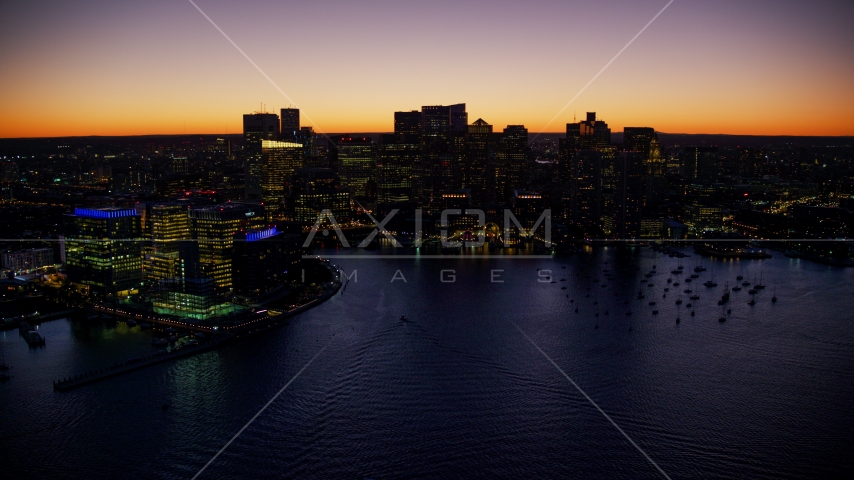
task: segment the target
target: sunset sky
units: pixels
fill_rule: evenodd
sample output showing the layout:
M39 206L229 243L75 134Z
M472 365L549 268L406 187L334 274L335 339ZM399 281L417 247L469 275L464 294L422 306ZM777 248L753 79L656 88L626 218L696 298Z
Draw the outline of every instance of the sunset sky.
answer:
M625 126L651 126L662 132L812 135L854 135L854 3L850 0L677 0L549 126L548 122L669 0L453 1L352 1L193 0L304 112L302 122L324 132L390 132L394 111L418 109L423 105L466 103L470 122L480 117L500 129L509 124L523 124L531 131L564 131L564 124L593 110L617 132ZM243 114L259 110L262 103L273 113L290 103L188 0L77 0L0 2L0 137L209 133L241 133Z

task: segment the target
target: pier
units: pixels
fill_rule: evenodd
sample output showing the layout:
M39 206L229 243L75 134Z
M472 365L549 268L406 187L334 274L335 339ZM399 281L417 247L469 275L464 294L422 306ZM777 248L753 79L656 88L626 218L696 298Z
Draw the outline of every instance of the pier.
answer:
M228 335L192 346L184 346L170 352L160 352L140 357L132 358L117 364L54 381L53 388L57 391L67 391L77 387L120 375L134 370L211 350L231 341L236 337Z

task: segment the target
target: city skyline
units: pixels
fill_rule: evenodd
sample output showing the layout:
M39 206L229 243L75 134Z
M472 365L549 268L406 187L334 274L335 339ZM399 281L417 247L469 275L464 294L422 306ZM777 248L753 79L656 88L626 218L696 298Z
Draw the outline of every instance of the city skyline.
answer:
M93 1L75 4L15 5L0 7L0 41L10 46L0 53L0 63L16 66L6 70L0 97L5 107L0 119L0 138L174 134L238 134L240 114L261 108L274 113L293 104L303 112L301 123L321 132L391 132L392 112L465 101L473 115L497 126L523 124L533 133L557 133L586 111L601 111L617 133L627 126L654 125L661 132L749 135L854 135L854 98L850 95L854 66L850 45L854 35L846 26L854 11L848 2L826 1L820 7L792 2L674 2L633 42L629 41L669 2L649 0L625 5L540 2L530 6L468 3L460 6L379 4L366 7L335 2L289 5L270 3L195 2L287 96L283 96L190 2L159 2L144 5L102 5ZM560 109L583 89L577 99L555 118Z

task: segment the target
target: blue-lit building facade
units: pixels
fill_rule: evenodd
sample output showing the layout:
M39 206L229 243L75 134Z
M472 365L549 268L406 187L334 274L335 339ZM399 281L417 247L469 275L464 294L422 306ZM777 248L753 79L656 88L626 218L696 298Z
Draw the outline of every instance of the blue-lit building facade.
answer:
M63 245L65 250L66 264L69 281L88 294L100 297L124 297L137 293L142 281L142 267L140 217L134 209L111 208L76 208L73 213L65 216L65 236Z

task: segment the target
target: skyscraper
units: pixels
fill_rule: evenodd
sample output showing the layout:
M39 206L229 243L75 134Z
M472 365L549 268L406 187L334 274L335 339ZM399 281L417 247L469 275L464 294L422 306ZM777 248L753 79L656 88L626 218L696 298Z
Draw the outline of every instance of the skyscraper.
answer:
M455 104L450 106L451 122L452 130L456 132L464 133L467 131L468 121L468 116L466 110L466 105L464 104Z
M472 204L477 207L483 207L487 202L489 170L491 166L491 160L494 153L494 141L493 127L482 119L478 119L469 126L465 139L465 160L462 165L463 187L470 191Z
M415 168L420 159L420 147L417 135L397 133L393 134L384 134L380 138L377 167L378 203L389 203L409 201L413 199L413 177Z
M644 178L643 157L640 152L624 152L617 153L615 160L615 185L613 197L613 225L612 234L615 238L624 239L641 238L641 213L642 207Z
M281 108L281 119L280 140L290 142L298 142L298 138L300 129L300 111L296 108Z
M592 236L601 234L602 198L601 178L602 174L602 153L592 150L582 150L574 153L570 158L571 163L570 168L570 202L571 222L582 230L587 235Z
M343 135L333 139L337 149L337 158L338 174L340 178L342 187L350 191L352 198L366 197L368 193L368 184L374 177L374 170L376 166L376 147L372 138L359 136Z
M664 176L665 168L657 135L654 129L649 127L624 127L624 150L639 153L643 159L645 176L644 206L657 206L662 199L664 187Z
M397 135L405 135L417 138L421 133L421 112L417 110L405 111L394 112L394 133Z
M637 152L641 154L642 158L646 159L650 157L651 142L657 138L655 130L649 127L624 127L624 148L626 151Z
M420 204L435 212L441 208L442 193L458 191L461 187L461 179L460 164L463 153L462 142L457 143L457 135L463 139L467 128L467 114L463 103L449 106L423 106L421 112L421 161L417 171L418 183L417 189Z
M606 122L596 119L596 112L587 112L587 120L576 123L567 124L567 138L571 137L575 139L576 147L579 150L596 150L610 146L611 140L611 131Z
M277 140L279 137L279 120L277 115L264 113L256 113L252 114L243 114L244 148L250 153L260 153L262 140Z
M341 188L340 179L332 170L321 168L305 168L297 171L294 180L295 212L296 220L303 225L312 225L324 210L328 210L339 223L347 222L350 217L350 194L348 190Z
M279 118L276 114L256 113L243 115L244 149L246 153L244 165L245 199L255 201L261 201L263 192L261 186L262 178L262 140L273 141L278 140L280 131Z
M514 197L515 190L526 190L530 184L531 176L531 166L528 160L528 131L523 125L509 125L503 130L498 151L499 162L504 168L506 172L506 183L503 189L499 190L501 198L494 200L507 201Z
M302 156L304 147L299 143L279 141L262 140L261 187L263 201L275 205L280 204L284 199L287 193L286 184L294 174L295 170L303 167Z
M101 296L126 296L137 292L142 280L142 267L140 217L134 209L107 208L92 209L88 208L75 208L74 213L66 215L64 246L69 282L88 288L91 293Z
M187 205L175 203L153 204L149 210L147 222L150 226L151 234L151 248L146 250L146 254L144 258L144 276L146 280L153 283L176 276L179 267L178 248L178 242L191 239L190 230L190 222Z
M303 154L302 152L303 164L306 167L324 167L328 166L326 155L323 152L317 136L311 126L300 127L296 141L303 146Z

